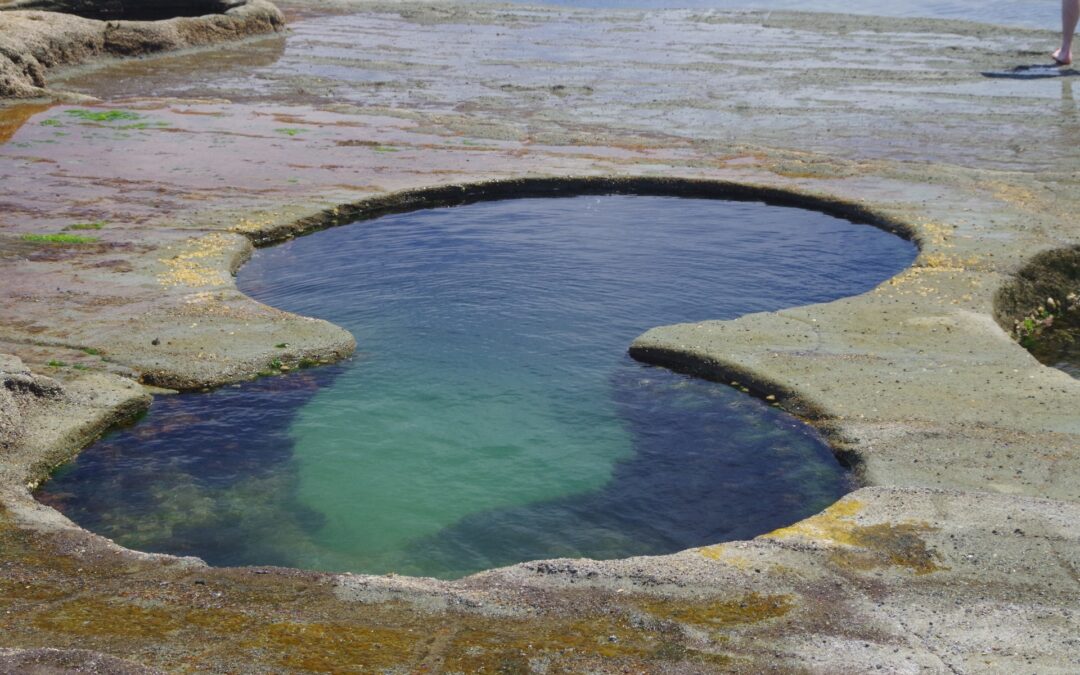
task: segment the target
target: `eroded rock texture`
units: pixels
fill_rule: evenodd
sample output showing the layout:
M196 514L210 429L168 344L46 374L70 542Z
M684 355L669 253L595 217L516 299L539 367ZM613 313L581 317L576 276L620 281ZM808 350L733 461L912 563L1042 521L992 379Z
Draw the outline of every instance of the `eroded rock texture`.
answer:
M48 377L32 374L17 357L0 353L0 452L5 452L15 447L24 435L23 409L36 403L38 399L59 399L64 394L61 385L56 381Z
M95 58L114 56L134 56L184 48L202 46L281 30L284 25L283 16L275 6L264 0L244 0L240 2L207 1L126 3L117 1L107 3L34 1L8 4L0 14L0 97L31 98L48 95L45 78L48 71L57 67L82 63ZM28 7L71 12L23 10ZM115 18L134 20L99 20Z

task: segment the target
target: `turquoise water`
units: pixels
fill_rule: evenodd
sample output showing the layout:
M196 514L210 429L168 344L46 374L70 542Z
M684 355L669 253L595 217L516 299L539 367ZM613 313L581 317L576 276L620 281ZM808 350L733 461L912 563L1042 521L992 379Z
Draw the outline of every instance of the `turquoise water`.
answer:
M656 324L719 318L827 300L867 290L911 263L915 248L892 235L816 212L752 203L633 196L587 196L561 199L519 199L393 215L305 237L258 253L237 279L242 290L270 305L334 321L353 332L360 347L347 363L201 394L159 398L145 421L90 448L46 485L40 497L89 528L135 548L198 555L215 564L280 564L320 569L453 576L524 560L562 556L617 557L665 552L759 534L815 513L849 489L844 472L815 432L791 417L734 389L638 364L625 355L632 338Z

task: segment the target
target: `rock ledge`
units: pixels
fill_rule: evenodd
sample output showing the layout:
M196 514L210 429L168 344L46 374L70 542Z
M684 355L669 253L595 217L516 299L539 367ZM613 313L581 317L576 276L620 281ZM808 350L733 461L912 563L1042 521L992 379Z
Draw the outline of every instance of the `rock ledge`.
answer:
M264 0L167 2L155 4L160 13L173 14L174 18L155 21L100 20L59 12L22 9L28 7L68 8L77 13L82 6L78 3L32 1L0 5L0 42L0 98L36 98L54 95L47 89L46 74L57 67L77 65L101 57L128 57L214 44L283 30L285 17L274 5ZM216 12L198 16L184 15L214 8ZM134 16L156 16L143 13Z

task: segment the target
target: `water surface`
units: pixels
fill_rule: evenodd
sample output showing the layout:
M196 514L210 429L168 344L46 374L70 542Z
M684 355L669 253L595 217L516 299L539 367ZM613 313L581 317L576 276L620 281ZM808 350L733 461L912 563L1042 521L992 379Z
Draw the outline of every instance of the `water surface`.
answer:
M85 452L45 487L44 498L87 527L135 548L198 555L215 564L283 564L322 569L455 576L494 566L556 556L616 557L673 552L692 546L754 536L817 512L849 489L846 476L817 434L793 418L728 386L709 383L636 363L625 355L632 338L656 324L724 318L832 299L867 290L902 269L915 256L912 245L881 231L818 213L754 203L629 196L585 196L559 199L521 199L393 215L321 233L259 252L238 277L242 290L276 307L331 320L354 332L360 349L348 363L198 395L159 399L144 423L114 434Z
M645 9L699 9L821 12L913 18L955 19L995 24L1060 30L1060 3L1055 0L1032 0L1025 2L962 0L908 0L904 2L894 2L887 0L864 0L860 3L844 0L575 0L520 0L525 4L537 4L589 8ZM782 54L783 46L778 44L777 49Z

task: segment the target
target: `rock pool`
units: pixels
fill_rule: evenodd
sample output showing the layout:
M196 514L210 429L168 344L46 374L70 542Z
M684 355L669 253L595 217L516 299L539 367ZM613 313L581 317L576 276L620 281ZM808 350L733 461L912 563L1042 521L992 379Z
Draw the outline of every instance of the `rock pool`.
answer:
M277 564L318 569L453 577L522 560L567 556L604 558L666 553L697 545L751 537L814 514L850 489L846 475L817 434L797 420L727 384L706 382L634 362L625 353L630 340L651 326L775 310L864 292L906 267L915 255L912 244L879 230L816 212L751 202L615 195L497 201L384 216L259 251L238 276L241 290L275 307L336 322L354 332L360 348L350 361L201 394L159 398L145 420L90 447L46 484L39 496L85 526L133 548L199 556L214 564Z

